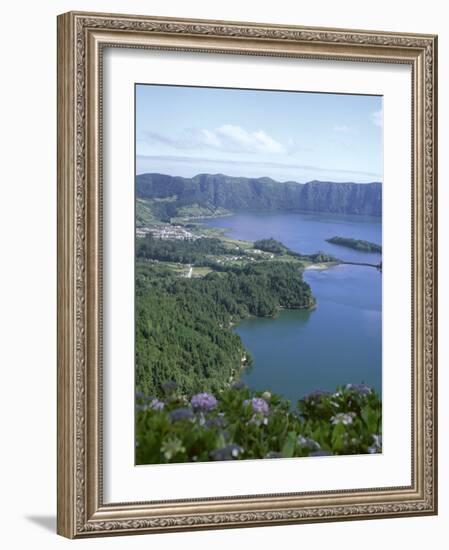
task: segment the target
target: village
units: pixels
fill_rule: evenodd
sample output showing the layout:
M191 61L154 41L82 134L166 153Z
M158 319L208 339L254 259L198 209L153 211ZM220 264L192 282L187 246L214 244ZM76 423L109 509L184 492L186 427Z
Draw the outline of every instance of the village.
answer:
M136 237L144 237L149 234L156 238L166 240L195 240L201 237L192 233L183 226L177 225L165 224L163 225L159 225L139 227L136 228Z

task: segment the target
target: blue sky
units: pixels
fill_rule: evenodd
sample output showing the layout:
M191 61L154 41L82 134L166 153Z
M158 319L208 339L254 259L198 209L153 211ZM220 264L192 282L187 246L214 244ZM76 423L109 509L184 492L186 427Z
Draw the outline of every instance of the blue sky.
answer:
M187 177L191 177L199 173L221 173L233 176L259 177L268 176L280 181L292 180L302 182L314 180L367 182L382 181L383 154L382 97L373 96L248 90L150 85L136 85L136 173L157 172Z

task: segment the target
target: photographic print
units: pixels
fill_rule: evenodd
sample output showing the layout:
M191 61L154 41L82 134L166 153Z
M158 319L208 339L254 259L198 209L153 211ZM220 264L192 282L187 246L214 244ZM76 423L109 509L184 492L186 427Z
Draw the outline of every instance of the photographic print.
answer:
M382 449L382 121L381 96L138 84L135 88L136 209L135 304L136 464L150 464L380 453Z

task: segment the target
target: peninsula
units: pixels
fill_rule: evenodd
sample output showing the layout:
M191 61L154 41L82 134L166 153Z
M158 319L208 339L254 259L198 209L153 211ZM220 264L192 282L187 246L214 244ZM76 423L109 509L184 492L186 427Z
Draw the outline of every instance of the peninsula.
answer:
M364 240L357 239L337 236L332 237L325 240L329 243L350 248L363 252L368 252L381 253L382 249L381 245Z

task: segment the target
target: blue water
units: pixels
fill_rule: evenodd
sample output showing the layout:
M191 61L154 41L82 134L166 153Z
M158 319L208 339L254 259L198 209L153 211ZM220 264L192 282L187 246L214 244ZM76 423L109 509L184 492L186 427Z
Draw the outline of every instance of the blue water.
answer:
M325 270L305 270L304 276L317 300L317 308L311 311L283 311L274 319L253 318L242 322L235 328L246 348L251 351L254 361L253 366L243 372L242 378L252 389L273 391L283 395L295 403L297 399L316 389L333 390L339 385L350 383L366 383L381 391L382 370L381 366L382 286L382 274L374 268L345 265L341 265ZM323 214L270 213L251 213L237 214L223 218L204 220L203 224L213 227L226 228L226 234L234 238L253 241L262 238L274 237L295 251L305 253L324 251L348 261L379 263L382 255L375 253L365 253L328 243L324 240L335 235L363 239L380 244L382 240L380 218Z
M227 235L237 239L253 241L258 239L271 237L282 242L292 250L308 254L320 251L327 252L344 260L377 263L372 260L380 260L380 254L360 252L349 248L328 243L325 239L335 236L349 237L366 240L381 245L381 220L377 217L328 214L251 212L244 212L225 217L202 220L203 225L224 229Z

